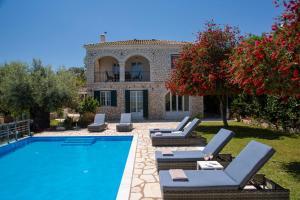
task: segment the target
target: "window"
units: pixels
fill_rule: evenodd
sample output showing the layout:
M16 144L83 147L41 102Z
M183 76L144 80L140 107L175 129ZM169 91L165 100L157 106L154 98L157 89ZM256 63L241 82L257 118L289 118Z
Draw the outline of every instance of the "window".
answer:
M111 91L100 91L100 100L101 106L111 106Z
M170 111L170 101L171 103L170 98L170 93L167 93L165 97L165 105L166 111Z
M179 58L179 54L172 54L171 57L171 67L172 69L175 68L175 64L178 58Z
M178 112L189 111L189 96L184 95L186 96L171 95L170 92L168 92L165 97L165 108L167 112L171 112L170 111L174 112Z
M184 98L184 111L189 111L189 96L185 95Z
M119 64L114 63L112 67L112 71L114 75L120 74L119 73L120 69Z

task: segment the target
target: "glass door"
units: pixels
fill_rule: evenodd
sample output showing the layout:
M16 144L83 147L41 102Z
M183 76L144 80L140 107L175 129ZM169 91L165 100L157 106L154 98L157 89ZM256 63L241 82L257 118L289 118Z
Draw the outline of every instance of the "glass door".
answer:
M142 71L143 67L142 69L142 63L138 62L133 62L131 66L131 77L132 81L141 81L141 80L143 76Z
M143 117L143 91L130 91L130 111L132 115L133 118L138 119L144 118Z

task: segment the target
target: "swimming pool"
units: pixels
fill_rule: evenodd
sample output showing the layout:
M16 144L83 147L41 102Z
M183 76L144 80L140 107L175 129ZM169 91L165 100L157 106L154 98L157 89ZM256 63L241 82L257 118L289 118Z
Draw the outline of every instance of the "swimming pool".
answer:
M116 198L133 136L100 136L98 137L32 137L4 146L0 147L0 199L3 200L61 200L103 199L108 200Z

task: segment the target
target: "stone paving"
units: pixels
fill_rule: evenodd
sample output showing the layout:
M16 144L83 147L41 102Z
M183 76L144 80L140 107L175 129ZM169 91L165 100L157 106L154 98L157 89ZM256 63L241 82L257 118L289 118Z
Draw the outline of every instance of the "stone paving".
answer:
M50 132L44 132L36 135L39 136L71 136L104 135L138 135L138 140L135 158L134 168L130 194L130 200L158 200L162 199L161 195L158 175L155 164L154 153L156 150L160 150L166 147L163 147L158 148L152 147L151 142L149 135L149 128L172 128L176 127L177 123L173 122L146 122L142 123L134 123L134 130L130 133L124 133L116 132L116 123L108 123L108 129L103 132L97 133L89 133L87 129L83 129L76 131ZM189 150L194 149L197 147L167 147L173 150Z

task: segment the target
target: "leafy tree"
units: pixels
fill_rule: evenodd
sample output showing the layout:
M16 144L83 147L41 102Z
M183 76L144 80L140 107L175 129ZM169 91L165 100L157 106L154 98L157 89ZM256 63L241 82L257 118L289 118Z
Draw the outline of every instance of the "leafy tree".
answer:
M247 93L259 95L268 94L285 98L292 96L298 96L300 99L300 77L299 73L300 69L300 0L292 0L287 3L284 3L285 9L284 13L277 20L272 28L273 32L257 37L257 36L248 38L240 43L235 49L233 54L230 59L232 76L232 83L237 84Z
M10 113L14 116L20 116L22 113L29 112L30 108L30 105L32 105L33 99L32 94L32 90L30 82L29 68L26 64L17 62L14 62L0 66L1 71L0 88L0 105L2 112L6 113Z
M64 106L73 107L77 100L77 93L76 80L74 74L64 69L60 69L56 72L53 71L50 66L43 66L40 61L34 61L31 73L31 86L33 90L34 103L31 108L31 114L32 116L40 127L36 127L39 129L47 128L50 124L49 113L58 109Z
M216 95L220 102L220 109L223 121L225 126L228 126L226 114L227 114L228 95L233 92L234 86L228 82L228 77L230 76L227 63L229 56L233 49L239 41L239 31L237 28L233 28L229 26L221 27L212 22L207 23L204 31L199 33L196 42L184 48L178 60L177 60L175 69L172 73L170 80L166 84L167 88L173 92L181 95L185 94L202 96L207 95Z
M4 75L0 82L0 94L1 92L0 103L1 107L7 108L10 113L16 116L26 112L30 113L31 117L34 121L34 126L35 130L42 130L49 127L50 122L49 113L58 109L64 106L72 107L77 102L77 91L76 82L74 74L67 70L61 69L56 72L52 70L50 66L43 66L40 60L36 60L34 59L31 67L21 63L10 63L0 67L1 71Z
M83 67L72 67L68 68L68 71L72 72L76 77L77 86L81 87L85 86L86 82L86 77L85 72L86 74L86 69Z

